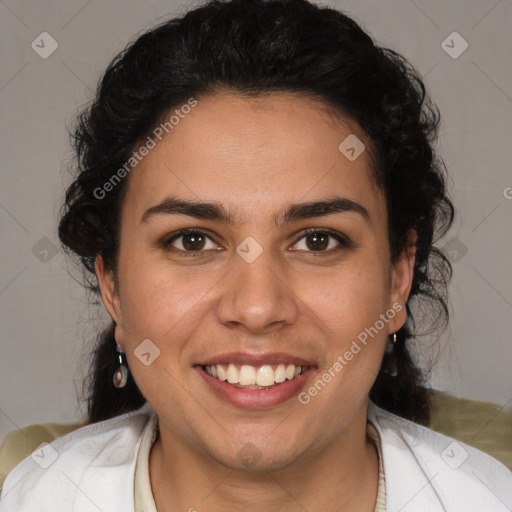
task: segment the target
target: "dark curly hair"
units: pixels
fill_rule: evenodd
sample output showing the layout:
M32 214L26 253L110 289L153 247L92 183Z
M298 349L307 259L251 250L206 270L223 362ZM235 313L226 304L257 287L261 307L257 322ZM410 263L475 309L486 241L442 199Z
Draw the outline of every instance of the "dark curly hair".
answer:
M408 236L412 228L417 232L416 257L412 287L407 305L408 321L397 333L397 342L384 356L380 371L370 392L370 398L381 408L426 425L430 415L430 395L424 374L415 362L408 345L418 333L414 322L411 301L421 298L422 318L430 318L432 328L445 327L448 319L447 286L452 270L449 261L434 245L448 230L454 218L454 209L446 191L446 168L434 150L440 119L439 111L428 95L418 72L401 55L390 49L378 47L356 22L339 11L314 5L305 0L212 0L178 18L169 20L142 34L113 59L102 78L93 102L79 116L71 138L76 155L75 178L67 190L59 227L59 237L66 250L78 257L83 267L87 286L97 294L98 288L94 267L95 256L101 255L107 267L115 272L119 246L120 214L128 176L106 193L97 193L129 160L133 152L171 110L187 102L226 89L253 96L279 91L292 92L319 100L335 114L354 119L367 134L373 146L372 162L376 180L386 197L391 258L394 262L410 241ZM116 389L111 378L116 368L114 329L112 324L100 337L92 356L91 374L88 382L88 421L94 423L138 408L146 402L130 374L127 387Z

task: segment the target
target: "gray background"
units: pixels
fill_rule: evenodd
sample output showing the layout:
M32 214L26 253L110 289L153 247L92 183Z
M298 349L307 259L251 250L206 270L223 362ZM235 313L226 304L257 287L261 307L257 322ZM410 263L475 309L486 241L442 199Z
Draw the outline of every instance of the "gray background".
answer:
M0 0L0 92L1 124L0 230L2 253L0 261L0 324L2 328L0 367L0 442L10 430L32 423L78 421L85 413L85 406L77 401L84 371L83 355L105 313L88 306L86 293L68 274L80 277L58 249L57 220L63 193L70 179L65 170L71 156L66 126L72 124L79 108L90 99L99 77L113 56L146 27L198 4L194 2L125 0L102 2L95 0L48 0L44 1ZM512 311L512 231L512 190L510 121L512 117L512 0L370 0L325 2L353 16L380 44L398 50L420 71L443 116L440 150L452 176L451 191L459 216L441 246L449 245L455 275L451 286L451 327L436 345L430 338L420 338L424 361L439 358L431 379L434 387L465 397L493 401L509 410L512 403L510 330ZM470 45L457 59L449 56L440 44L456 30ZM59 43L56 51L44 60L30 45L33 41L41 47L41 32L47 32ZM453 53L462 48L458 40L447 39ZM46 35L39 52L51 48Z

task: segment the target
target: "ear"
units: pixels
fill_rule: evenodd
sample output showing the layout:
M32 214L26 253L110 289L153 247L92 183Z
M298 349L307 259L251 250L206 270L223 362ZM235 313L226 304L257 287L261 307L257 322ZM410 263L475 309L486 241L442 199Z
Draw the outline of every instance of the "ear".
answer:
M124 349L121 308L120 305L120 297L116 287L113 271L106 269L102 255L97 255L95 261L95 270L99 285L103 304L113 320L115 324L115 337L118 344Z
M417 235L416 230L409 230L407 246L394 264L392 269L391 284L390 304L397 313L393 319L388 324L389 333L393 333L402 327L407 319L406 304L411 289L414 271Z

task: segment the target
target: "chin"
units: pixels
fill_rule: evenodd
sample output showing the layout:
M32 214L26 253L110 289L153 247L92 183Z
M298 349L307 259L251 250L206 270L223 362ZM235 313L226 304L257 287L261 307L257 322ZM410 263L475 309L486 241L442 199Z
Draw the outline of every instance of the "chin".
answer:
M269 439L269 435L266 436L258 435L253 436L248 435L237 438L236 442L230 443L228 448L220 454L217 446L215 452L210 452L214 459L229 468L238 471L244 471L255 473L281 470L302 458L303 457L304 440L299 441L294 441L288 436L279 436L276 435L273 439Z

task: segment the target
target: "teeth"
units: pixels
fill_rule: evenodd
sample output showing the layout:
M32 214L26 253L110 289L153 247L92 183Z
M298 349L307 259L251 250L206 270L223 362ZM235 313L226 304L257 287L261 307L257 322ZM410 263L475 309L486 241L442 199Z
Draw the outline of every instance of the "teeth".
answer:
M226 381L227 379L226 371L224 369L221 365L217 365L215 366L217 374L217 378L222 381ZM213 367L207 366L205 368L211 368Z
M260 386L270 386L274 384L274 372L271 366L265 365L259 368L256 375L256 384Z
M239 383L239 372L236 367L232 364L229 364L227 372L227 380L230 384Z
M286 379L286 370L285 365L282 364L278 365L276 369L274 378L275 382L280 383L285 381Z
M206 373L222 381L226 381L238 387L246 387L255 389L272 386L276 383L281 383L287 380L291 380L297 377L303 373L305 367L300 366L280 364L274 368L270 365L263 365L259 367L255 367L250 365L242 365L239 367L231 363L226 366L219 364L211 366L204 366Z
M239 383L242 385L254 385L257 381L256 376L256 372L254 367L246 365L242 365L239 374Z

